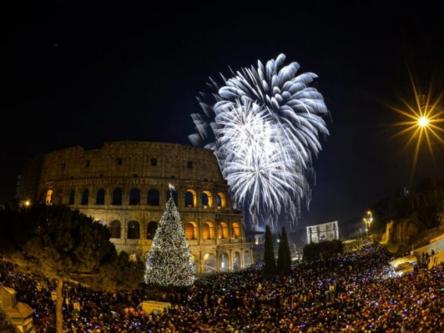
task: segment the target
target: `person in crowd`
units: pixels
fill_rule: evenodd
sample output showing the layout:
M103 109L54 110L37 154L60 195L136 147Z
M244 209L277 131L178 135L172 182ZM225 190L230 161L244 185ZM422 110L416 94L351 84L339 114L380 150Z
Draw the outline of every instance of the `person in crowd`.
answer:
M356 252L320 262L298 263L287 275L265 276L259 271L249 270L237 273L215 275L197 280L191 289L168 295L157 294L158 299L174 298L173 307L162 313L145 314L138 305L144 300L151 299L156 296L151 289L145 288L130 292L97 292L81 286L67 283L65 290L64 323L66 332L99 332L103 333L158 332L172 333L177 332L338 332L444 332L444 295L442 291L444 279L444 266L440 265L430 270L420 266L413 273L394 278L388 264L390 258L383 248L377 245L369 245ZM0 284L17 289L19 301L27 303L35 310L34 321L39 332L52 332L54 325L54 303L51 299L51 292L55 287L54 282L31 274L20 273L13 265L0 261Z

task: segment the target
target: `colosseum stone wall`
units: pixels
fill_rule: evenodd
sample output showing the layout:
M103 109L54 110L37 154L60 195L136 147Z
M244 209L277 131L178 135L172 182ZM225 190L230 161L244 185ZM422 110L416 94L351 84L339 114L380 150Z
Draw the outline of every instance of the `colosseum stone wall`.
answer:
M228 187L222 176L215 158L211 151L179 144L123 141L106 143L99 149L85 149L79 146L58 150L39 157L40 167L32 162L22 176L18 189L18 199L22 202L43 202L47 204L64 204L81 211L110 228L112 240L118 251L125 251L132 255L141 256L149 250L157 225L165 206L170 184L175 186L174 197L180 213L198 272L226 271L239 270L252 264L252 255L251 244L246 242L242 215L232 208L228 193ZM38 178L37 182L27 182L28 177Z

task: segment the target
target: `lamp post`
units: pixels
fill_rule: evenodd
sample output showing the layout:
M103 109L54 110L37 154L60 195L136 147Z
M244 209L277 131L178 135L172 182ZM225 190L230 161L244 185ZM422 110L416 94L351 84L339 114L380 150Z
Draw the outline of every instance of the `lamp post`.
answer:
M371 225L373 221L373 213L369 210L368 210L365 215L363 219L364 225L365 225L365 229L367 238L369 237L368 232Z

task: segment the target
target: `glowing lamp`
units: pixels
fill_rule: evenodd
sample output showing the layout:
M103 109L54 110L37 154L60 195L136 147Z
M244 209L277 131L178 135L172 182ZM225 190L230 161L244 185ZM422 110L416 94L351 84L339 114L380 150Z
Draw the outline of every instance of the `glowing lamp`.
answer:
M428 126L430 122L430 121L427 116L422 116L420 117L419 117L417 122L419 127L424 128Z

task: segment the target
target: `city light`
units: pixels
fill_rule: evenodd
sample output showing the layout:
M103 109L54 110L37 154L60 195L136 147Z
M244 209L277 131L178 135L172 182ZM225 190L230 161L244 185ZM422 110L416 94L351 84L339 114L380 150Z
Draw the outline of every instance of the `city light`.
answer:
M365 226L365 230L368 237L368 233L372 223L373 223L374 218L373 217L373 213L369 210L368 210L365 215L363 219L363 222Z
M400 108L396 107L391 108L402 116L403 120L393 124L402 128L395 136L407 136L406 148L413 142L416 142L412 165L412 176L415 172L418 156L423 142L425 141L429 152L433 156L433 142L444 143L443 135L444 129L440 125L444 120L444 113L439 107L440 102L442 97L442 93L432 100L432 92L430 88L425 94L419 92L414 80L410 74L410 78L414 100L413 104L403 100L404 107Z
M418 119L417 123L418 121L418 126L423 128L428 126L430 122L430 121L427 116L422 116Z

